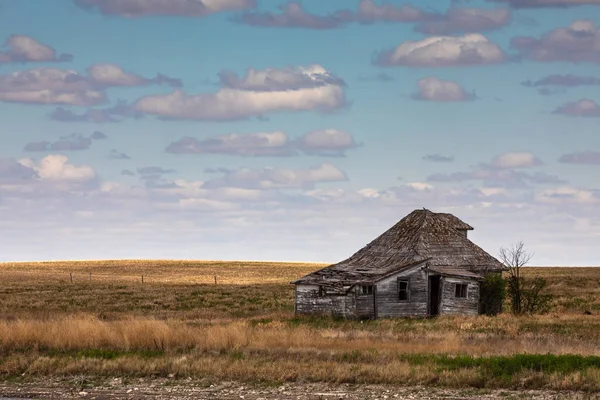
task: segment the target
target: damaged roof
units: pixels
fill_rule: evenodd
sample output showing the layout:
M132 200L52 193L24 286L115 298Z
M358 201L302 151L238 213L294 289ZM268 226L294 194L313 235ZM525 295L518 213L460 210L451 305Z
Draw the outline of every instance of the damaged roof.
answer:
M484 272L501 272L504 268L502 263L469 240L464 233L465 230L473 230L473 228L452 214L444 213L435 213L426 209L418 209L409 214L388 230L347 259L307 275L293 282L295 284L318 284L330 286L339 286L351 284L373 282L393 273L427 261L428 266L433 269L451 269L454 275L459 271L471 272L475 275Z

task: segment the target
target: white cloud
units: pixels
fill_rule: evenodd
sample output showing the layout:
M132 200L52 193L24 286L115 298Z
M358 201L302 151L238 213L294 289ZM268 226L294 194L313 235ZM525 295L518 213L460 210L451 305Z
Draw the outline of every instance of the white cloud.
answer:
M450 7L444 16L440 18L436 18L420 23L415 29L416 31L427 34L450 34L460 32L480 32L500 29L510 23L511 15L509 8L491 9Z
M61 155L49 155L38 161L31 158L26 158L19 160L20 164L35 171L41 180L57 181L86 182L91 180L96 177L95 171L89 166L85 165L76 166L68 163L68 157Z
M475 33L459 36L437 36L429 37L419 41L406 41L394 49L380 54L376 60L377 64L388 66L431 67L460 66L492 64L497 64L505 61L505 54L497 45L489 41L485 36Z
M541 62L571 62L575 63L584 62L600 63L600 31L592 20L576 20L569 26L554 29L546 33L539 38L531 37L516 37L511 40L511 45L519 51L522 57L531 59Z
M241 78L231 71L221 71L219 75L221 84L226 87L234 89L257 91L268 91L295 90L305 88L311 88L329 85L343 85L343 81L325 69L323 66L317 64L304 67L269 68L262 70L248 69L245 75Z
M598 0L492 0L490 1L501 2L506 3L515 8L542 8L546 7L551 8L553 7L558 8L572 7L576 6L589 5L599 5Z
M556 114L561 114L570 116L581 117L600 117L600 106L595 101L588 99L583 99L573 102L569 102L557 108L553 113Z
M84 106L90 106L105 103L107 98L104 91L107 87L128 86L134 86L165 83L175 87L180 85L179 80L160 75L154 78L144 78L124 71L118 66L110 64L97 64L88 69L89 75L83 75L76 71L54 68L37 68L28 70L18 71L0 76L0 101L45 104Z
M115 15L130 18L136 18L152 16L177 16L194 18L203 17L218 12L242 10L256 6L256 0L74 0L76 4L84 8L92 9L96 9L101 13L107 15Z
M590 190L565 186L565 187L550 188L540 192L535 195L535 199L541 203L558 204L596 204L600 203L600 196L599 196Z
M419 80L417 84L419 89L411 96L415 99L422 100L444 102L457 102L466 101L474 99L474 95L466 92L457 82L442 80L435 77L428 77Z
M492 161L491 166L498 168L508 169L517 168L530 167L542 164L541 160L531 153L527 152L512 152L510 153L505 153L495 157Z
M430 184L422 182L410 182L406 184L405 185L405 186L420 191L424 191L433 190L434 186Z
M146 78L136 74L124 71L120 66L112 64L96 64L87 69L88 79L92 85L103 87L123 87L140 86L152 84L165 84L176 87L181 86L181 82L179 79L171 78L161 74L159 74L154 78Z
M30 37L21 35L13 35L6 40L5 45L8 49L6 52L0 52L0 63L31 62L42 62L65 61L70 61L72 56L67 54L57 55L55 50L51 47L41 43Z
M257 71L250 72L243 80L225 79L231 87L222 88L218 92L194 95L190 95L180 90L164 95L152 95L141 98L133 106L135 111L166 118L208 120L229 120L242 119L279 111L305 111L316 110L325 112L336 110L346 104L344 91L340 83L336 81L331 83L323 78L322 67L312 66L305 69L297 68L294 75L288 68L278 72L272 69L261 72ZM298 72L302 75L305 83L310 81L310 85L298 85ZM276 77L272 81L267 78Z
M325 155L342 156L346 150L347 150L357 147L357 144L354 139L349 133L335 129L325 129L312 131L302 136L295 141L295 146L308 154Z
M352 136L345 132L334 129L325 129L308 132L295 140L290 140L287 134L281 131L244 134L234 133L212 137L202 140L190 137L184 137L170 144L164 151L175 154L224 154L242 156L292 156L297 155L301 152L305 154L328 156L343 156L345 151L357 146Z
M32 103L51 104L86 105L93 105L102 103L106 101L105 93L93 89L76 71L51 68L37 68L24 71L18 71L5 75L0 76L0 101Z
M180 154L184 153L201 154L226 154L242 156L278 156L291 155L292 151L287 135L279 130L274 132L262 132L247 134L241 134L233 133L214 137L203 140L199 140L189 137L185 137L177 141L173 142L166 148L166 152Z
M345 173L329 163L324 163L307 169L294 169L276 168L268 167L260 169L254 169L244 168L235 170L227 173L222 177L209 180L204 183L203 188L235 187L253 189L268 189L310 187L317 183L347 181L348 179Z

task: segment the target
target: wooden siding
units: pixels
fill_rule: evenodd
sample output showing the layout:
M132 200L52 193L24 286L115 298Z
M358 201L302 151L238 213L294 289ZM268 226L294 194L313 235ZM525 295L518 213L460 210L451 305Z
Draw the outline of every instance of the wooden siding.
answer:
M477 315L479 308L479 283L474 280L445 277L442 277L441 284L442 285L441 296L440 314L445 315ZM455 297L456 284L467 284L467 298L459 298Z
M377 309L379 318L401 317L412 316L427 316L427 287L428 281L427 272L423 270L424 264L421 264L401 272L387 277L377 282ZM400 301L398 295L398 279L405 279L409 280L409 301Z
M356 300L356 316L359 318L375 318L374 295L372 294L361 294L361 286L356 286L354 293Z
M319 285L296 285L295 296L295 310L296 314L304 314L327 315L335 317L354 318L356 313L356 303L354 294L352 291L347 295L327 295L319 297Z

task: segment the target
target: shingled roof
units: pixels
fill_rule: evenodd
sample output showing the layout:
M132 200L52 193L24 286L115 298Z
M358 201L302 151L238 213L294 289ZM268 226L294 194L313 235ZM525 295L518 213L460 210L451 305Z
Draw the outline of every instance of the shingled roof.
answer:
M373 282L402 269L427 261L428 266L437 269L451 269L455 271L463 271L467 274L475 276L484 272L501 271L505 268L502 263L469 240L461 231L474 229L450 213L435 213L426 209L420 209L412 212L387 231L347 259L300 278L292 283L297 284L320 284L334 287L343 285Z

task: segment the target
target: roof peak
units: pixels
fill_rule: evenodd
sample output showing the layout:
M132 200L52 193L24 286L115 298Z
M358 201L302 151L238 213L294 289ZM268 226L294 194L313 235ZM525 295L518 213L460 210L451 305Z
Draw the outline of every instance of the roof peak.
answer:
M432 216L440 217L446 219L446 223L453 225L455 229L460 230L474 230L474 228L470 225L461 220L461 219L450 213L435 212L424 207L421 209L416 209L405 217L405 218L415 214L422 215L421 219L421 223L425 224L427 220L427 217Z
M403 218L393 226L348 258L342 261L308 275L296 281L296 283L321 282L337 283L341 284L374 280L400 269L423 262L428 262L430 266L470 270L474 272L487 271L501 271L504 267L499 261L469 240L461 231L474 229L451 213L437 213L424 208L415 210Z

